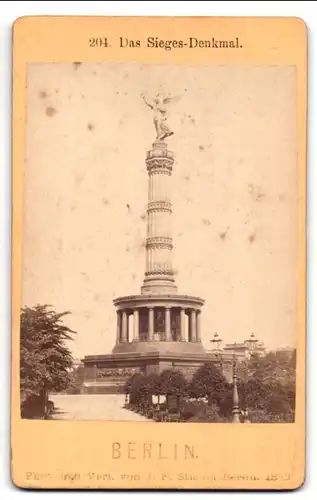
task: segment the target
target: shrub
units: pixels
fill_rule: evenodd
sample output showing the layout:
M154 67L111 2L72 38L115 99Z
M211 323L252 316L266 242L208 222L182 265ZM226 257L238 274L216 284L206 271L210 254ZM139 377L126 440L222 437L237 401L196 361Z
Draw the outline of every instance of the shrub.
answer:
M225 377L217 367L212 363L206 363L198 369L193 378L190 384L189 389L189 395L196 398L201 398L206 397L214 400L219 401L228 390L228 384Z

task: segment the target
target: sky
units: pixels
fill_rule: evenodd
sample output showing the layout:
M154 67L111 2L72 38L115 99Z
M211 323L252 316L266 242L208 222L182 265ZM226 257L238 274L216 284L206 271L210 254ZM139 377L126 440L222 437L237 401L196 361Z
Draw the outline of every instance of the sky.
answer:
M22 304L30 307L38 303L51 305L59 312L72 311L64 322L77 332L71 346L75 357L112 352L116 335L116 313L112 300L119 296L138 294L144 278L147 194L147 177L145 155L155 138L151 112L139 96L143 91L149 98L159 91L179 98L169 108L169 125L175 133L168 141L168 147L176 154L171 184L173 211L173 259L179 293L202 297L205 301L202 313L202 339L206 349L216 331L225 343L246 340L252 332L270 348L296 345L297 243L297 142L296 119L296 69L290 66L157 66L128 63L29 64L27 84L27 120L24 177L23 264Z

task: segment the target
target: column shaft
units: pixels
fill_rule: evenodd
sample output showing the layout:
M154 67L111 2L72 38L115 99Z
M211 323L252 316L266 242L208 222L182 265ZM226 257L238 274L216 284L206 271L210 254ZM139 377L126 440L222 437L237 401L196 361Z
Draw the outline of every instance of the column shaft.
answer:
M133 341L139 341L139 311L136 309L135 308L134 313L133 336Z
M165 337L166 341L170 341L172 340L171 333L171 309L169 308L165 308Z
M121 335L121 312L119 311L117 311L117 331L116 340L116 344L120 343L122 338Z
M149 341L153 341L154 333L154 310L153 308L149 308L149 312L148 329L148 339Z
M180 311L180 339L181 341L185 341L186 340L185 333L185 325L186 327L185 320L185 311L186 310L182 309Z
M128 342L128 332L127 315L126 311L122 311L122 329L121 334L122 342Z
M191 310L190 313L190 341L192 342L196 342L196 312L195 310Z
M201 342L201 311L197 311L196 324L196 340L197 342Z

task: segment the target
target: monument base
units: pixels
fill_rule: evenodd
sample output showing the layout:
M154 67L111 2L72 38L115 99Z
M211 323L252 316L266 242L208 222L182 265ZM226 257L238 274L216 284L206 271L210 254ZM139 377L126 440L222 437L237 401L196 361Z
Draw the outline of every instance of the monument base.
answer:
M106 355L86 356L83 360L85 372L85 380L82 392L86 394L101 394L112 393L123 394L125 382L133 375L138 373L146 375L153 374L159 374L165 370L169 369L182 372L187 379L191 379L193 375L202 364L215 361L214 355L205 352L202 347L202 352L175 352L169 352L165 349L144 352L116 353ZM163 342L160 344L168 344Z
M149 340L143 342L141 341L126 343L120 343L116 344L112 351L113 354L121 354L139 353L142 355L149 353L155 353L163 355L166 354L187 355L196 354L204 354L205 352L204 348L201 342L170 341L147 341Z

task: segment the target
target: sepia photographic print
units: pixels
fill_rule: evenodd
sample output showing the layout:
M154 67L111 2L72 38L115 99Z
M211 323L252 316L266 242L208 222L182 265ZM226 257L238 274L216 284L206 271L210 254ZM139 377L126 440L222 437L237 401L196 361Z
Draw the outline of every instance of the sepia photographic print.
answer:
M295 223L297 210L295 67L172 66L73 62L68 64L30 64L28 70L26 167L24 183L23 306L21 313L21 418L186 422L270 423L295 421L296 337L295 333L297 240Z
M306 41L305 25L298 19L218 18L180 18L52 17L20 17L14 25L13 70L13 236L11 462L13 483L23 488L52 489L148 489L217 490L296 489L305 479L305 323ZM194 48L187 40L199 40Z

